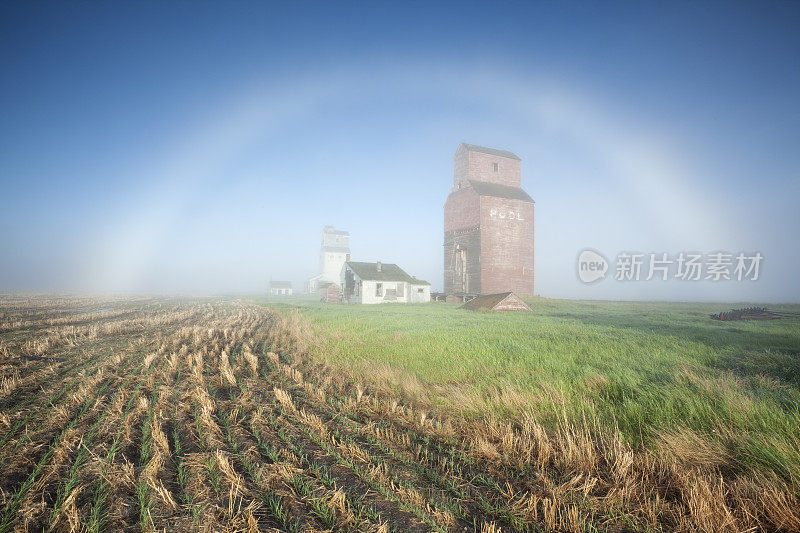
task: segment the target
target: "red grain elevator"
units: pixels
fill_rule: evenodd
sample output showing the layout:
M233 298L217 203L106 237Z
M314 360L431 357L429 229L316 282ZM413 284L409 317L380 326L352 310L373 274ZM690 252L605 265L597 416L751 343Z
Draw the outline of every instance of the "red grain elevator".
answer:
M454 156L454 184L444 206L444 292L449 298L462 299L464 295L491 294L512 291L518 294L534 294L534 201L521 187L521 159L512 152L461 143Z

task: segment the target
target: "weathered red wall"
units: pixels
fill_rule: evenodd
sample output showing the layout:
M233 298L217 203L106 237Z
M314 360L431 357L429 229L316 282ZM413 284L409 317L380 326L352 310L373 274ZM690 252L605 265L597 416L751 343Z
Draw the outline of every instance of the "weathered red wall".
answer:
M521 187L521 160L474 151L468 151L461 145L454 156L454 189L467 187L467 180L481 181L516 187ZM494 163L498 163L498 171L494 171Z
M469 178L469 152L460 146L454 156L454 176L453 191L468 185L467 181Z
M469 167L469 179L493 183L515 187L521 187L521 161L519 160L474 151L469 153L470 158ZM498 163L498 172L493 171L493 163Z
M488 294L511 291L521 294L534 294L534 204L520 200L516 200L483 196L481 200L481 294Z
M466 250L467 258L467 286L468 292L480 292L480 202L480 196L471 188L452 191L444 207L444 244L443 249L444 271L444 293L449 294L463 291L461 279L457 272L456 249L459 245Z
M449 195L444 207L444 232L460 229L471 228L479 226L480 222L480 196L471 188L452 191Z

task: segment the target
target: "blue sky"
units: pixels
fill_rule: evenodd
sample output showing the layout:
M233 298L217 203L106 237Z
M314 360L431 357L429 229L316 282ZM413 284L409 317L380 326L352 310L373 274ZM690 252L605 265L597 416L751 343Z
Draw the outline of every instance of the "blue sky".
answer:
M296 287L315 272L321 228L328 223L350 231L354 259L394 262L442 287L442 207L452 184L452 156L461 141L512 150L523 159L523 186L536 201L536 293L551 297L800 301L798 234L800 227L800 4L796 2L447 3L381 2L333 4L5 2L0 13L0 291L184 292L250 292L263 290L269 278L292 280ZM588 246L613 259L618 252L761 252L765 257L758 282L603 282L583 286L575 275L575 256Z

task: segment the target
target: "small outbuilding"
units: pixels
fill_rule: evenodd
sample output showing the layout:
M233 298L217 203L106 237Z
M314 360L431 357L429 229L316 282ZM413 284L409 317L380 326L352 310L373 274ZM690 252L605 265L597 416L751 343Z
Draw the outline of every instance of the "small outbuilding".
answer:
M270 281L269 291L270 295L275 296L285 296L292 295L293 293L291 282L287 281Z
M533 311L519 296L512 292L501 293L477 296L460 307L460 309L465 309L475 311Z
M372 304L393 302L400 303L417 303L430 302L430 283L411 276L395 264L384 264L379 261L374 263L346 261L341 272L343 300L350 303Z
M336 283L324 282L319 284L317 293L321 302L332 303L337 303L342 301L342 294L341 287Z

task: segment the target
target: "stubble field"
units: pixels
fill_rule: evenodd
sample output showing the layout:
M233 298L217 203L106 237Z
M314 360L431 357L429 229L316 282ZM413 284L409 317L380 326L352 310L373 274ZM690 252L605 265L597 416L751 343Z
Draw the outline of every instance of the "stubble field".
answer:
M372 310L231 300L101 299L3 297L0 301L0 531L301 531L746 530L800 530L795 467L790 464L797 413L797 388L781 370L765 366L764 413L776 402L781 412L768 421L764 453L772 453L771 463L738 459L739 450L723 448L728 440L674 430L655 438L649 429L635 442L627 414L621 428L610 424L603 408L591 411L568 399L586 396L565 376L560 386L566 393L560 404L530 401L535 387L514 385L515 363L485 359L494 352L461 346L463 362L451 365L451 380L423 366L436 350L425 331L467 319L451 306ZM690 463L653 450L671 437L674 446L694 449ZM590 368L599 391L619 379L613 368L627 364L624 356L604 373ZM476 353L496 390L463 373L475 365ZM507 323L516 350L528 342L512 334L533 325ZM417 352L416 366L401 361L403 340ZM494 316L478 315L471 327L479 335ZM438 341L443 359L455 357L444 348L458 330ZM513 393L498 401L507 385Z

